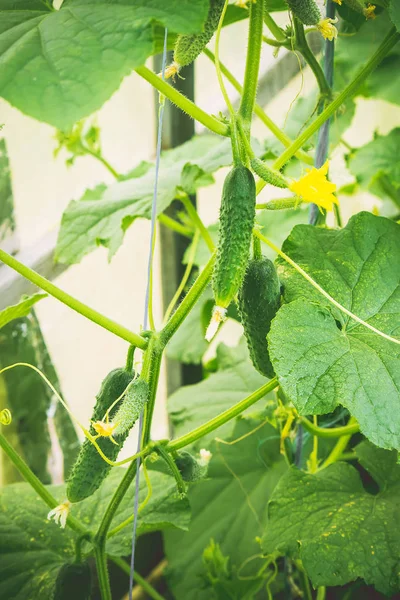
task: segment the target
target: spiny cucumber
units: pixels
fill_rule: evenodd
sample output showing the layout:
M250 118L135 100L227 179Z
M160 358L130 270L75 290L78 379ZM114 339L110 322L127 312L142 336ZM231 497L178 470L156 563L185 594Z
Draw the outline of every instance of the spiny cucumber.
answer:
M175 462L182 476L182 479L186 482L194 482L198 480L203 478L207 474L208 466L207 464L201 464L193 455L186 451L180 451L175 459Z
M119 436L123 435L131 429L141 414L149 396L149 388L148 384L144 379L138 378L129 385L126 394L113 418L113 422L117 425L114 434L118 441Z
M271 322L280 306L280 285L276 270L272 262L264 256L250 260L238 298L238 307L252 362L255 368L263 375L269 378L274 377L274 371L268 353L267 335L270 329Z
M280 188L287 188L288 184L283 176L280 172L270 169L263 161L256 157L251 159L251 166L254 172L262 179L271 185Z
M111 465L105 462L98 452L96 448L89 440L85 439L67 482L67 496L69 501L73 503L78 502L93 494L99 487L111 469ZM92 416L92 422L102 421L107 411L117 398L121 396L135 375L121 368L111 371L103 381L97 399ZM119 452L128 434L128 430L118 438L119 445L115 445L110 439L101 437L96 440L100 448L109 459L113 461L117 458ZM110 412L109 417L111 421L118 409L116 405ZM95 429L91 425L90 434L96 435Z
M316 25L320 22L322 18L320 10L318 6L314 0L286 0L289 8L298 19L305 25Z
M75 600L89 600L91 596L91 573L89 564L85 562L83 563L68 563L63 565L57 576L53 599L54 600L71 600L72 598Z
M208 15L202 32L198 34L188 35L179 35L176 41L174 51L174 61L178 70L184 66L191 64L201 53L212 37L217 28L225 2L224 0L211 0Z

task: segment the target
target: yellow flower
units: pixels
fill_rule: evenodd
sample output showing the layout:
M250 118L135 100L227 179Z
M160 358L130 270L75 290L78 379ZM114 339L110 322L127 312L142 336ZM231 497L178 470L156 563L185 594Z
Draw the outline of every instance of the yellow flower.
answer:
M332 0L339 5L342 5L342 0Z
M338 32L336 28L333 24L339 20L336 18L334 19L328 18L322 20L317 24L317 28L325 39L332 41L337 38Z
M100 421L95 421L97 422L92 422L92 426L100 437L109 437L112 442L116 445L119 445L112 436L117 426L117 423L108 422Z
M303 201L313 203L329 211L333 211L333 204L338 204L337 198L333 194L336 190L336 185L328 181L327 176L329 165L329 161L325 161L327 162L320 168L307 169L307 174L299 180L290 184L289 187L295 194L301 197Z
M375 5L368 4L368 8L367 6L364 10L364 14L367 20L371 19L375 19L376 17L375 11L376 7Z
M67 520L71 504L67 499L65 502L59 505L50 511L47 516L48 520L54 519L55 523L60 525L61 528L64 529L66 525Z

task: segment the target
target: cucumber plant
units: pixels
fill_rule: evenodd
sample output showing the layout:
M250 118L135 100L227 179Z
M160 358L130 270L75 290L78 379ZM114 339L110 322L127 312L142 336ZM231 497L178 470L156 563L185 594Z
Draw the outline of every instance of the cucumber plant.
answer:
M219 0L85 3L69 0L55 6L49 0L27 3L3 0L0 10L0 95L24 113L59 128L58 143L69 150L69 164L85 156L102 164L115 181L100 185L69 205L63 215L55 256L70 265L97 247L100 239L113 255L123 240L123 233L136 218L150 218L155 175L159 174L160 203L157 217L161 225L190 240L184 275L160 326L150 313L150 330L136 333L72 296L0 248L0 260L42 290L126 343L127 362L106 375L95 401L90 424L77 423L85 438L72 469L63 485L45 485L12 444L12 437L0 432L0 448L26 481L0 489L1 598L52 600L65 597L117 599L129 588L121 573L130 574L133 511L137 509L138 546L134 595L162 599L161 590L176 600L202 598L263 599L396 597L400 594L398 513L400 484L400 263L399 78L400 14L395 1L340 1L254 0L234 2ZM103 154L100 128L83 120L106 101L132 69L156 89L165 102L171 101L210 131L160 155L160 167L145 162L122 175ZM256 101L260 82L260 58L264 45L302 54L315 86L312 94L281 106L285 132ZM166 74L184 76L180 70L203 54L212 61L228 115L212 116L143 64L160 49L160 32L166 28L174 59ZM175 391L168 402L172 433L169 439L154 439L154 410L160 400L159 369L173 339L174 357L203 366L203 380ZM219 222L207 228L189 198L222 167L228 168L222 188ZM366 95L381 119L385 111L390 131L375 133L373 123L362 122L371 139L364 145L348 133L353 117L364 118ZM246 21L247 39L240 39L245 67L243 81L222 62L221 38L238 45L240 21ZM236 348L208 344L220 325L222 334L234 319L244 335ZM0 379L0 424L5 430L13 421L12 387ZM38 295L0 311L0 332L11 320L26 318ZM126 459L117 458L131 429L139 435L139 451ZM2 364L0 376L30 367L38 377L41 371L16 355L13 364ZM163 536L164 558L154 568L153 532ZM252 136L254 113L268 132L262 144ZM62 408L69 410L48 374L43 380ZM310 43L310 34L323 37L324 62ZM351 183L339 188L338 158ZM360 210L361 191L374 200ZM226 80L237 90L236 103L225 85ZM175 200L183 208L172 215L168 208ZM206 47L215 32L215 55ZM134 351L143 366L133 368ZM132 484L140 473L139 489Z

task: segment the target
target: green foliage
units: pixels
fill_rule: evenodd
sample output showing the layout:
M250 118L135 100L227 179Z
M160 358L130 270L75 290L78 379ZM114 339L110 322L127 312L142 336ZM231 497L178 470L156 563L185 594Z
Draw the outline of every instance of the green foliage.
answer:
M332 411L340 402L356 417L364 434L377 445L386 448L400 448L399 426L396 407L398 403L400 385L399 376L400 347L365 328L338 310L307 281L282 259L278 259L278 272L284 288L284 298L289 304L282 307L272 324L269 340L270 357L284 393L291 399L301 414L324 414ZM396 335L400 324L400 265L391 258L400 252L400 227L392 221L366 213L360 213L351 219L346 227L340 230L321 229L303 225L295 227L282 249L295 261L340 304L371 325L389 335Z
M71 202L64 213L56 249L56 257L59 262L68 263L76 263L100 244L108 248L111 258L120 246L127 228L138 217L149 219L151 215L151 206L153 194L155 168L153 164L149 169L142 168L131 173L131 178L127 178L105 187L97 187L88 197L87 192L81 200ZM162 155L159 177L157 206L158 214L162 213L174 199L180 189L188 193L192 193L201 186L210 184L214 180L209 176L219 168L230 164L232 160L229 140L221 140L211 134L197 137L173 150L165 151Z
M51 124L63 130L70 128L75 122L97 110L117 89L123 80L134 68L144 64L146 60L155 51L155 22L161 23L173 33L194 33L201 30L207 14L208 4L207 0L170 0L167 5L163 0L155 0L149 4L146 0L113 0L111 4L106 0L65 0L60 10L54 10L39 0L0 0L0 55L2 59L0 69L0 95L24 113Z
M399 569L400 537L397 525L400 503L399 499L400 467L396 463L396 453L377 449L366 441L355 448L361 464L370 474L379 486L378 494L371 494L365 490L359 473L353 466L339 462L313 475L308 474L293 468L284 475L272 495L268 509L268 522L262 544L266 554L275 551L294 557L299 557L314 586L341 586L360 577L386 595L391 596L400 590Z
M97 490L112 468L102 457L90 440L86 438L70 474L68 478L67 495L70 502L79 502L91 495ZM93 423L107 420L106 413L117 399L122 395L133 378L134 374L119 368L111 371L102 382L101 388L96 398L96 402L91 419L90 434L97 435ZM129 428L119 435L118 444L113 443L109 438L98 438L97 442L103 453L112 461L116 459L129 432ZM119 410L116 405L108 414L110 422Z
M5 239L15 229L14 210L13 195L11 183L11 175L9 166L9 162L5 140L0 138L0 240Z
M393 23L396 27L399 32L400 30L400 7L397 1L395 0L390 0L389 13L391 19Z
M21 298L21 301L17 304L6 308L0 312L0 329L12 321L12 320L27 316L30 312L33 305L39 301L47 296L47 294L37 293L29 297L26 296Z
M189 532L183 533L170 531L164 535L166 553L168 560L168 581L175 598L179 600L201 600L210 598L210 560L204 565L202 557L212 538L219 544L221 552L229 558L230 577L238 592L233 598L244 598L249 586L260 585L263 581L263 574L257 575L260 568L267 560L262 558L256 536L261 536L266 523L268 499L277 483L287 468L279 449L279 434L269 425L250 419L240 419L229 437L232 442L245 436L241 441L229 445L216 441L209 448L213 454L209 467L208 477L191 487L188 494L192 510ZM244 582L240 576L255 578ZM221 430L218 435L227 434Z
M220 234L218 244L217 254L212 283L215 302L216 306L226 309L234 299L243 281L249 255L251 239L255 216L256 191L254 177L249 169L241 165L234 166L225 179L222 194L220 210Z

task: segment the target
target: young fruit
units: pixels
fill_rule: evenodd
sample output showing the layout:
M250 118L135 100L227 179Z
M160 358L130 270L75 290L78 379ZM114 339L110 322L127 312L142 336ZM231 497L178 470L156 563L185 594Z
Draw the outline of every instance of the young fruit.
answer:
M91 596L91 573L89 564L86 562L84 563L68 563L63 565L58 574L54 592L53 600L71 600L72 597L75 600L89 600Z
M198 480L203 478L207 474L208 466L207 464L201 464L193 455L186 451L181 451L175 459L175 462L181 474L182 478L185 482L194 482Z
M321 21L322 17L321 13L317 5L314 0L287 0L288 7L298 19L305 25L317 25Z
M283 176L280 172L270 169L263 161L256 157L251 159L251 166L254 172L262 179L271 185L281 188L287 188L288 184Z
M211 322L206 335L207 340L212 338L219 323L225 318L226 310L235 297L243 281L248 260L255 215L256 189L253 174L244 165L234 166L226 178L224 184L220 212L220 233L212 284L214 295L215 305Z
M99 487L111 469L111 465L105 462L98 452L96 448L89 440L85 439L67 482L67 496L69 501L73 503L78 502L92 495ZM121 368L111 371L103 381L97 399L92 416L92 422L102 421L106 412L114 402L125 390L135 375ZM110 439L101 437L96 440L100 448L109 459L113 461L117 458L119 452L128 434L127 430L123 435L119 436L118 445L114 444ZM118 409L117 406L108 414L111 421ZM96 436L96 431L92 425L90 429L91 434Z
M166 77L169 77L177 73L181 68L190 64L198 57L211 39L218 26L224 5L224 0L211 0L208 15L202 32L198 34L186 35L179 35L176 41L174 51L174 61L171 66L167 68Z
M249 263L238 298L238 307L252 362L255 368L263 375L269 378L274 377L274 371L268 353L267 335L270 329L271 322L280 306L280 285L276 270L272 262L264 257L252 259Z
M125 396L120 405L117 411L113 417L113 421L116 425L113 435L118 439L121 435L129 432L141 414L149 396L149 388L148 384L144 379L138 378L129 386Z

